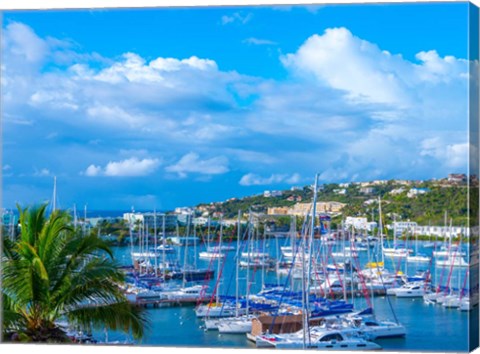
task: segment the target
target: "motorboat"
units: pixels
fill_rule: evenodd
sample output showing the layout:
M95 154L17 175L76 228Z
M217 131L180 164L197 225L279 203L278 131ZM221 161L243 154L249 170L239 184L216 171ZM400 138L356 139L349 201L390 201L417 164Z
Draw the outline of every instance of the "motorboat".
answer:
M224 258L225 256L226 255L217 251L204 251L199 253L199 258L202 259L213 259Z
M395 290L395 296L399 298L408 298L419 297L423 297L426 291L423 283L408 283L403 286Z
M238 308L232 303L212 303L210 304L206 304L198 306L195 310L196 316L200 318L209 318L230 317L234 317L237 313L244 314L246 310L242 308Z
M411 256L407 256L407 262L414 263L428 263L431 261L431 257L429 257L423 254L418 254Z
M464 260L463 257L459 256L451 256L444 260L436 260L436 264L437 266L446 267L468 267L469 263Z
M211 296L212 295L207 293L208 287L207 285L193 285L195 286L181 288L177 290L169 291L165 291L164 293L167 299L171 301L182 301L197 302L202 300Z

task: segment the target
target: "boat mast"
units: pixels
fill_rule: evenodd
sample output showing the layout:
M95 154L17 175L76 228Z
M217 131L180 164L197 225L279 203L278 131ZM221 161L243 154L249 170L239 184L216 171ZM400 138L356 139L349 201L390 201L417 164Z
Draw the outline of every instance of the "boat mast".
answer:
M129 231L130 245L131 251L130 249L132 260L132 265L135 265L134 251L133 234L132 230L133 228L132 222L134 209L133 210L133 205L132 207L132 212L129 217Z
M238 317L239 315L238 303L239 299L239 258L240 252L239 254L240 248L240 241L241 229L241 225L240 220L241 222L241 212L242 211L238 210L238 215L237 236L237 246L236 267L236 299L235 316Z
M162 246L163 244L162 253L162 273L164 284L166 280L166 262L165 255L166 249L165 251L166 245L166 237L165 232L166 226L165 217L166 217L164 212L162 215Z
M216 303L219 304L219 300L220 284L221 281L220 276L221 266L220 268L221 262L220 252L221 248L223 235L223 213L220 219L220 230L219 243L217 253L218 251L217 264L217 271L218 283L216 291Z
M247 263L246 276L246 289L247 293L246 300L246 313L248 316L249 312L249 301L248 292L250 285L250 280L251 252L251 245L252 239L251 241L252 225L252 212L250 208L249 211L249 217L248 230L247 251L247 260L246 265Z
M311 270L312 266L313 246L313 242L315 226L316 214L317 195L318 189L318 174L316 174L315 179L313 195L312 210L312 215L310 231L309 237L308 254L307 277L306 281L305 298L306 302L305 307L305 317L306 321L304 329L308 331L308 341L310 346L309 314L309 299ZM305 260L305 254L304 257Z
M183 278L182 285L184 288L186 285L186 270L187 266L188 250L188 246L189 242L188 237L190 230L190 220L191 214L188 214L187 216L186 235L185 239L184 256L183 274Z
M381 205L381 198L379 195L378 199L379 203L379 228L381 244L381 250L382 262L384 265L384 254L383 250L384 246L383 237L382 216ZM394 233L394 238L395 236L395 231Z
M156 210L154 207L154 255L155 273L155 277L158 277L158 263L157 254L158 250L157 249L158 245L157 240L157 229Z

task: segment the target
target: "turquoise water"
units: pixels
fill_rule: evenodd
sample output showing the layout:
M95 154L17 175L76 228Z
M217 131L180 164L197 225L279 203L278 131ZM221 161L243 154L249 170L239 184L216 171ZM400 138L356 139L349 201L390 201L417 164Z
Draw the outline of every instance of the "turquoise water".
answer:
M470 312L462 312L455 309L447 309L437 305L426 305L421 298L409 299L382 296L373 298L373 306L378 319L385 320L395 320L390 308L393 308L398 321L407 328L406 338L376 340L385 350L416 351L468 351L468 343L469 323L474 323L477 327L471 333L478 333L478 308ZM220 334L216 331L203 331L202 326L203 322L196 318L193 305L184 307L154 308L146 309L152 325L140 345L150 345L184 347L256 348L254 344L248 341L244 335L234 335ZM235 251L227 253L225 266L222 270L223 278L220 288L220 294L235 295ZM448 278L452 287L463 286L466 268L454 268L453 271L438 269L431 265L433 279L446 285ZM251 293L259 292L262 282L285 284L285 278L278 278L275 272L250 271L249 276L252 280ZM386 268L406 271L410 274L414 274L416 270L425 270L429 265L420 265L408 264L406 270L404 262L386 260ZM194 258L193 246L188 248L188 263L192 265L196 262L197 268L208 267L217 271L217 261L205 261ZM130 255L130 247L114 249L118 261L126 265L131 264ZM272 255L276 255L279 246L284 246L285 239L272 239L264 246ZM246 292L246 278L247 272L244 268L240 273L239 285L241 295ZM364 298L354 298L353 301L356 309L360 310L367 306ZM181 259L180 264L183 264L183 252L185 248L179 247L177 256ZM421 251L427 254L431 253L432 249L424 249L420 246ZM363 253L360 257L361 264L367 262ZM196 246L197 254L206 247ZM215 283L213 279L209 284L213 288ZM333 249L341 247L337 245Z

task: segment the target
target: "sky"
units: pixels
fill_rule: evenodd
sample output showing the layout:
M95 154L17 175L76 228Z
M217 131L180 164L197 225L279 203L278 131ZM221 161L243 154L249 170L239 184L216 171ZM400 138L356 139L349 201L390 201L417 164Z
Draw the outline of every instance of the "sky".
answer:
M310 184L318 172L321 183L363 181L378 179L419 179L442 178L453 172L466 173L468 161L468 88L467 3L433 3L427 4L213 7L156 9L3 11L1 59L3 206L30 205L52 199L54 175L57 179L57 203L64 208L87 205L91 210L169 209Z

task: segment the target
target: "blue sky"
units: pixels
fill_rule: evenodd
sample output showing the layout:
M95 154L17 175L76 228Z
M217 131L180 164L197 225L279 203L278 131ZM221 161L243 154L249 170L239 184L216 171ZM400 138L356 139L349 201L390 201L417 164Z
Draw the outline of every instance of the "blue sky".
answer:
M467 4L347 5L117 10L35 11L4 12L2 33L3 165L3 206L10 208L16 203L29 204L51 199L53 176L57 176L60 206L67 208L87 204L90 209L164 209L231 198L311 183L316 172L324 183L394 178L421 179L446 176L450 172L467 172L467 99L468 79L467 50Z

